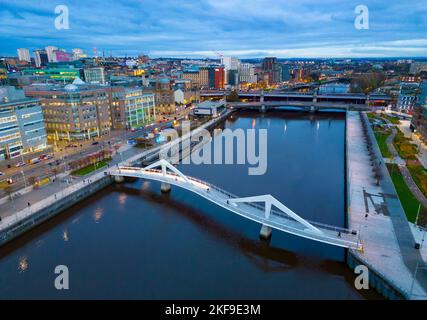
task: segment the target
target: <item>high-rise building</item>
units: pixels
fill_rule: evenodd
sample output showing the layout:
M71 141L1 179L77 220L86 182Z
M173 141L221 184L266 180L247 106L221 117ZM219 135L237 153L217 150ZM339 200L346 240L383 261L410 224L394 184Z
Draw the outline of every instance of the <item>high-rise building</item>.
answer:
M46 53L48 58L48 62L56 62L56 56L55 51L59 50L58 49L57 47L53 46L49 46L45 48Z
M225 81L225 71L224 67L216 67L212 70L214 70L214 88L217 89L224 89Z
M83 70L84 76L84 78L87 83L98 84L105 84L106 82L104 68L102 67L96 67L94 68L86 68Z
M87 85L78 78L76 78L73 83L64 86L60 85L33 85L24 87L27 96L40 99L49 139L55 140L79 140L90 139L94 137L104 135L109 133L112 127L109 100L109 96L106 88L92 85Z
M228 85L233 86L237 86L239 83L239 75L238 70L229 70L228 73Z
M142 88L135 87L131 88L127 87L110 87L110 103L113 129L136 129L150 123L154 123L156 119L155 106L155 95L152 93L143 93Z
M286 82L290 80L290 66L286 64L281 64L281 80L282 82Z
M246 63L241 63L239 67L239 72L238 70L239 78L239 82L242 83L256 83L257 81L257 77L255 74L255 69L252 64Z
M48 64L49 60L48 61L48 56L45 50L35 50L34 53L34 58L36 67L39 68Z
M0 89L0 160L17 157L23 154L40 151L47 147L47 138L44 120L41 107L37 99L29 98L25 97L24 92L12 86L2 86Z
M275 84L280 82L281 80L281 69L276 57L267 57L263 59L262 64L262 70L264 75L264 79L268 79L268 83L271 84Z
M20 61L32 62L31 61L30 54L28 49L24 48L19 48L18 50L17 48L18 57Z
M221 65L223 65L225 70L225 83L231 85L235 85L231 83L230 82L230 71L236 71L239 69L240 61L240 60L234 57L222 57L221 60ZM235 83L235 79L231 79L231 82Z

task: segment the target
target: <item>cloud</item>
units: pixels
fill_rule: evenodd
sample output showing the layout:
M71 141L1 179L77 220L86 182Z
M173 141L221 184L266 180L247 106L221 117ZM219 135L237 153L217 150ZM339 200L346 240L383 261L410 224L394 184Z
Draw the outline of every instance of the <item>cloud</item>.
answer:
M50 45L54 45L67 49L79 47L91 54L93 47L118 55L146 53L155 56L215 56L215 52L245 56L276 55L286 57L308 56L312 57L335 56L426 56L427 7L414 0L405 2L396 0L363 1L369 7L370 21L370 30L358 30L354 28L355 8L360 1L324 0L180 0L61 0L61 4L69 5L70 19L70 30L55 30L54 25L56 1L10 0L0 0L0 55L16 55L16 48L27 47L32 50Z

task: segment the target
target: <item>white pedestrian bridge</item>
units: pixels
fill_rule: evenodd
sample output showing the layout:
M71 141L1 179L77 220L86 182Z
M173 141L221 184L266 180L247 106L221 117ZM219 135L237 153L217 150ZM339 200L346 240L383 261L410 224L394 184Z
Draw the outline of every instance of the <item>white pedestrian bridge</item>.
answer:
M158 181L162 183L162 191L166 191L170 190L170 185L174 185L185 189L197 194L229 211L261 224L264 231L274 229L312 240L340 247L362 250L362 245L358 233L355 231L310 221L304 219L295 213L271 195L264 195L241 198L204 181L194 178L185 175L174 166L164 159L162 159L144 168L120 166L108 172L119 181L125 177L139 178Z

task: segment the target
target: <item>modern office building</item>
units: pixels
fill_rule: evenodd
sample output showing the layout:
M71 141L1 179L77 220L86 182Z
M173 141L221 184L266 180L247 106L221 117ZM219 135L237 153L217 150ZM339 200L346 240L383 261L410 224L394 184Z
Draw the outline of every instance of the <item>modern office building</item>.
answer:
M419 90L419 83L413 82L402 82L400 85L400 89L396 106L397 110L407 112L411 112L418 98Z
M56 56L55 51L59 50L58 49L57 47L53 46L49 46L45 48L46 53L48 58L48 62L56 62Z
M155 122L156 118L155 103L155 95L152 93L143 93L142 88L136 87L132 88L128 87L112 87L109 88L112 125L114 129L136 129L145 125Z
M76 68L69 68L71 67L65 68L66 67L62 68L56 68L34 69L26 69L22 70L23 75L47 76L52 79L57 81L66 82L71 82L78 77L80 77L81 73L80 69Z
M112 127L109 100L109 95L106 88L92 85L87 85L77 77L72 84L64 85L47 85L41 84L24 87L26 95L32 97L40 99L49 140L79 140L90 139L94 137L104 135L109 133Z
M427 143L427 81L425 81L420 84L419 89L419 95L416 103L414 108L413 115L411 123L411 129L417 132L420 136L423 141Z
M47 147L47 138L42 110L40 105L37 99L25 97L24 92L12 86L0 86L0 160L18 157L23 154L40 151Z
M286 82L290 81L290 66L287 64L282 64L280 65L281 69L281 80L282 82Z
M263 59L262 64L262 72L264 76L264 79L267 79L268 84L275 84L280 82L281 80L281 68L278 62L276 57L267 57Z
M223 67L214 67L214 84L213 88L218 89L224 89L225 81L225 68Z
M19 48L18 50L17 48L18 58L21 61L31 62L30 54L28 49L24 48Z
M54 52L55 58L55 62L68 62L72 61L72 55L64 50L55 50Z
M182 76L183 79L191 80L193 84L199 87L204 88L208 88L214 85L214 75L211 68L209 67L199 67L201 68L185 71Z
M225 70L225 84L228 84L233 86L236 82L235 75L237 73L232 71L238 71L240 63L240 60L234 57L222 57L221 60L221 65L223 65ZM229 74L231 73L232 75Z
M86 83L97 84L105 84L106 82L104 68L102 67L95 67L93 68L85 68L83 71L84 75L84 79Z
M233 86L237 86L239 83L239 75L238 70L229 70L228 73L228 85Z
M45 50L35 50L34 53L34 59L36 67L39 68L43 66L45 66L49 63L48 56Z
M241 63L239 67L239 72L238 70L239 76L239 82L242 83L256 83L257 81L257 77L255 73L255 69L252 64L246 63Z

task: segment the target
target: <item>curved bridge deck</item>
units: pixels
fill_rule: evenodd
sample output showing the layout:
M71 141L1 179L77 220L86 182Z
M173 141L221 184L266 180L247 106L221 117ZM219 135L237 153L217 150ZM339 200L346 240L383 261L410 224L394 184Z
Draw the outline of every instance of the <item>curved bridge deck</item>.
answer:
M114 176L139 178L153 180L180 187L188 190L199 195L208 200L236 214L266 226L301 237L341 247L350 248L360 250L362 247L357 232L346 229L305 220L298 216L275 199L271 195L249 198L240 198L218 187L204 181L189 176L185 176L175 168L174 172L167 172L163 166L161 170L151 168L160 165L157 163L145 168L129 167L120 167L110 171L110 175ZM265 202L265 206L254 202ZM272 206L280 207L281 210L274 209Z

